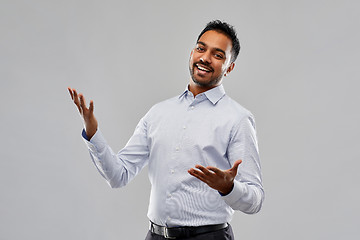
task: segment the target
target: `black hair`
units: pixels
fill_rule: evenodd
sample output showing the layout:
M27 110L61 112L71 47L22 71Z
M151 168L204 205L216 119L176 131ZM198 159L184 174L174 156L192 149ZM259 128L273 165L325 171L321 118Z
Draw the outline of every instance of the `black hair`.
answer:
M212 30L219 32L224 34L231 39L232 43L232 50L231 48L232 57L231 62L235 61L239 53L240 49L240 43L237 36L236 32L233 26L225 22L223 22L219 20L215 20L208 23L199 35L197 41L199 41L200 37L206 32Z

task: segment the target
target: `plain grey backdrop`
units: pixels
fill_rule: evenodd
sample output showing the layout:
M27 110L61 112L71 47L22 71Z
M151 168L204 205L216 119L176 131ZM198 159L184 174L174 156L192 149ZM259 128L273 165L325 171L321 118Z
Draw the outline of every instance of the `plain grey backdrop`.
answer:
M189 82L188 63L189 55L198 35L207 22L214 19L225 20L236 27L242 47L234 71L223 81L228 95L253 112L256 118L266 199L260 213L251 216L236 211L232 223L236 239L250 240L355 239L359 236L359 188L360 146L359 75L360 35L359 1L336 0L212 1L157 1L81 0L62 1L48 0L0 0L0 111L1 152L0 171L0 240L19 239L84 239L95 240L144 239L148 228L147 209L150 186L145 168L128 186L121 189L111 189L93 166L86 147L81 138L82 122L67 92L67 86L76 88L95 103L95 112L103 132L114 151L120 150L126 143L139 120L153 104L181 93Z

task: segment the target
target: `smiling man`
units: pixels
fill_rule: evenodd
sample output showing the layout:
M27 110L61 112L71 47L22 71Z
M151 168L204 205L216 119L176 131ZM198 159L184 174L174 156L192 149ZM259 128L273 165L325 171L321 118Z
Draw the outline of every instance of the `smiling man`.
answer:
M208 30L201 35L198 40L195 49L191 53L189 67L192 80L189 86L195 89L200 87L202 92L206 91L210 89L219 85L224 75L231 72L234 67L234 63L231 58L231 54L232 44L231 39L223 33L219 32L215 30Z
M251 113L226 95L222 83L223 78L233 70L240 46L235 30L229 24L217 20L209 23L200 34L189 59L190 82L182 94L157 104L141 119L127 145L116 154L111 150L98 127L97 121L94 115L94 104L91 100L89 109L86 105L84 96L69 88L69 92L84 120L83 138L88 147L95 166L111 187L122 187L134 178L144 166L149 165L149 179L152 185L148 213L150 228L145 240L158 239L211 239L224 240L235 239L229 223L235 210L250 214L256 213L260 210L264 197L254 118Z

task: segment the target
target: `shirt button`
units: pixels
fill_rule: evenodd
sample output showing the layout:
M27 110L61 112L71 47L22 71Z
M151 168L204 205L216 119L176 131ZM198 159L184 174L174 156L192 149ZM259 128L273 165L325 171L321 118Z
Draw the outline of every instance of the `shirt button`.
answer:
M170 172L173 174L175 173L173 172L175 172L172 168Z
M196 107L192 106L191 105L191 109L194 109Z
M171 198L172 196L172 194L168 194L168 198Z
M183 129L186 129L186 126L183 126Z
M178 151L179 151L179 147L176 147L175 150Z

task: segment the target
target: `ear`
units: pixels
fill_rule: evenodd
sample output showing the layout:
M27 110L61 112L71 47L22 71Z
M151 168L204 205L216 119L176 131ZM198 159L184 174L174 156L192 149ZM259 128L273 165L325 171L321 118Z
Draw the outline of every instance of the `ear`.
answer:
M227 69L226 73L223 75L226 76L234 69L235 64L236 63L232 62Z

